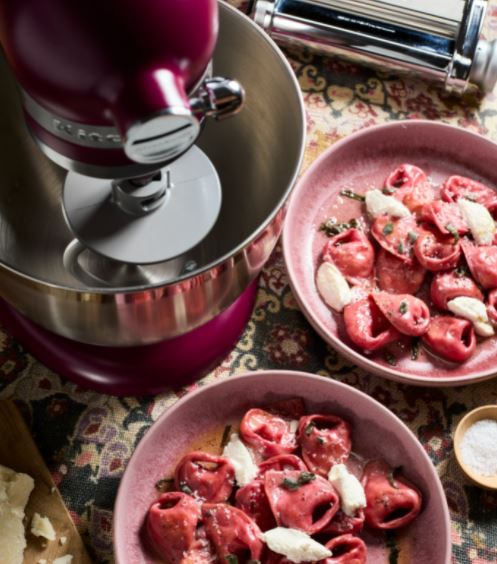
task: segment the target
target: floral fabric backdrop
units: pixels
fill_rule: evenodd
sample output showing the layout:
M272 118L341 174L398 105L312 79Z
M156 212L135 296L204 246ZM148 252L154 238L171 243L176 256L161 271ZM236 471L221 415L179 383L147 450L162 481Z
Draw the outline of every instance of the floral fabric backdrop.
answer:
M464 413L480 404L497 403L497 381L450 389L408 387L366 374L342 358L316 335L299 310L289 287L279 245L260 276L257 302L252 317L236 347L222 363L203 380L185 389L170 391L156 397L116 398L80 389L44 367L7 334L0 332L0 397L15 399L29 422L33 435L95 562L112 562L112 509L118 485L130 455L151 424L180 397L199 386L240 372L271 368L299 369L338 380L362 390L384 404L414 431L438 470L448 499L452 520L453 562L459 563L488 564L497 562L497 492L485 491L471 485L463 477L453 456L452 431ZM474 93L457 100L434 85L408 78L399 78L331 58L322 58L310 51L290 50L285 52L299 80L307 111L308 137L304 168L317 158L319 154L339 139L365 127L394 120L423 118L457 125L497 140L497 98L490 94L483 99ZM497 6L492 2L484 31L489 38L497 37Z

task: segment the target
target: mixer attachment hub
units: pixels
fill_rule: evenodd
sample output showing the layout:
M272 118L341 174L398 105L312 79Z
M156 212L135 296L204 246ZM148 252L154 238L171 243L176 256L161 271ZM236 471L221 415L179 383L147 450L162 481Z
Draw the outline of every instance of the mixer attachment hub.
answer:
M198 147L194 146L185 154L162 170L146 177L113 181L89 177L69 171L64 184L63 205L66 221L76 237L83 245L104 257L128 264L149 264L167 261L186 253L206 237L214 225L220 212L222 197L219 177L211 161Z
M112 182L112 200L116 204L125 212L133 216L142 216L154 211L165 202L172 186L171 181L171 171L167 170L164 174L160 171L151 176L130 179L116 180Z

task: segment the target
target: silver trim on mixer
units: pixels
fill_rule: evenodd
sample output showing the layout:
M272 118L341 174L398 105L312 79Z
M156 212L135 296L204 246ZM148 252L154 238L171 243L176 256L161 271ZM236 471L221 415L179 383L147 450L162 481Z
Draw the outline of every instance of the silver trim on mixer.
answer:
M72 159L59 153L44 143L28 128L32 138L41 151L52 161L65 170L75 172L92 177L112 179L129 178L140 176L157 171L159 167L155 164L146 165L139 163L135 163L131 162L127 165L115 166L111 167L107 166L90 164Z
M194 143L200 132L200 121L193 115L189 109L182 107L170 107L146 118L145 120L137 122L128 129L124 142L124 150L128 158L135 162L143 164L160 164L177 157L186 151Z
M54 135L59 138L78 145L86 147L106 149L111 149L122 148L122 140L120 135L116 128L106 126L88 125L66 119L56 115L45 108L37 102L25 91L21 90L25 110L39 125Z
M151 116L142 122L136 123L128 130L124 144L125 153L133 161L145 164L160 163L178 156L189 148L195 141L200 132L200 126L203 120L207 117L219 120L235 115L241 110L245 99L245 92L241 84L235 80L222 77L213 77L206 79L189 100L191 110L183 107L172 107Z
M195 115L213 117L218 120L235 115L241 110L245 101L245 91L240 83L235 80L222 77L214 77L205 80L202 86L196 93L195 97L190 99L192 110Z
M69 142L82 146L93 148L110 149L123 148L123 140L116 127L108 126L89 125L63 118L55 114L44 107L32 98L26 91L20 88L24 108L30 117L42 127L54 135ZM197 91L212 74L212 61L210 61L205 71L190 91L194 96ZM75 170L80 171L79 167L75 169L69 165L67 170ZM56 159L57 164L65 167L65 164L59 163ZM41 143L42 150L44 150L45 144ZM64 163L71 160L65 159Z
M41 105L25 91L21 90L25 110L38 125L60 139L84 147L103 149L122 149L129 159L136 163L147 165L161 164L177 157L183 153L194 143L200 132L200 125L205 116L220 119L231 116L239 112L243 105L245 97L244 89L237 81L221 77L210 78L211 65L197 85L190 100L191 110L183 107L171 107L149 116L130 127L124 140L115 127L107 126L89 125L62 118ZM86 166L82 163L75 163L72 159L58 155L53 151L47 151L46 143L38 142L43 151L59 165L69 169L92 175L97 174L93 165Z

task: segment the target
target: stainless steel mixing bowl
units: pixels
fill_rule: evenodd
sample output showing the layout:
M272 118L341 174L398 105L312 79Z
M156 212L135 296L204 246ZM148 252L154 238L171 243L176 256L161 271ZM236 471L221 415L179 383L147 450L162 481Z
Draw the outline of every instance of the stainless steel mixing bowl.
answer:
M214 58L214 73L237 78L246 90L246 104L240 115L225 121L207 124L198 144L212 160L221 178L223 201L220 217L211 233L187 255L165 263L143 266L126 265L101 258L81 246L67 227L62 211L61 192L65 172L43 156L26 131L14 81L2 58L0 65L0 295L27 317L57 334L85 343L112 346L129 346L153 343L186 333L213 318L234 302L261 270L280 234L286 202L301 164L305 135L305 119L300 90L291 68L275 45L251 20L227 5L220 4L220 34Z

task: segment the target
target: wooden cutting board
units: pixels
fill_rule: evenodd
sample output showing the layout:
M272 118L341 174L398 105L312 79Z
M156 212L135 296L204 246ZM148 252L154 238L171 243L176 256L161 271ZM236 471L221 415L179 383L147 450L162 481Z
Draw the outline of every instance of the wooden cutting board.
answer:
M47 564L51 564L54 559L69 554L73 555L72 564L92 564L79 534L60 495L23 419L13 402L2 399L0 403L0 463L16 471L28 474L34 479L35 485L26 508L27 524L27 547L25 551L24 564L37 564L40 559L46 559ZM58 538L54 541L48 542L34 536L29 532L32 517L35 512L48 517L53 525ZM58 540L64 536L68 540L62 545Z

